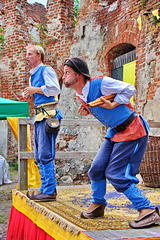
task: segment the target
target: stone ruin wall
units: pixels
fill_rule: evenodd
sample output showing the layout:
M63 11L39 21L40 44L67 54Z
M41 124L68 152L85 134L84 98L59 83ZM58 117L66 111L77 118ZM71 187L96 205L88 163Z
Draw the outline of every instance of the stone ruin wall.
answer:
M28 85L29 73L29 69L26 64L25 58L26 52L25 48L29 43L38 42L40 41L41 35L39 32L38 25L42 26L46 26L46 10L43 5L36 3L32 5L28 4L26 0L24 1L12 0L14 1L6 0L0 0L0 26L3 30L4 38L4 47L0 53L0 89L1 97L19 101L23 101L21 94L25 86ZM4 141L3 137L8 137L8 145L4 155L5 155L9 162L17 160L17 144L10 128L6 135L1 138L1 146ZM30 106L31 112L32 117L34 112ZM0 124L4 124L7 125L6 121Z
M160 22L154 23L153 20L152 10L156 9L160 9L160 3L156 0L145 0L145 6L142 6L141 1L137 0L124 1L120 0L115 1L85 0L81 0L78 18L76 26L74 28L73 3L71 0L61 1L48 0L47 8L47 12L44 8L41 4L28 4L26 0L6 0L3 3L3 9L0 14L0 27L3 26L5 37L5 44L3 52L0 56L2 60L0 63L1 76L0 87L1 96L15 100L22 100L20 96L23 89L28 83L28 68L25 61L25 47L28 43L37 41L41 37L37 28L37 23L43 26L45 17L47 13L47 27L46 58L46 63L49 64L56 70L62 89L60 97L60 106L65 118L84 118L77 115L77 109L79 105L72 89L65 89L62 83L63 69L63 63L65 59L71 56L79 56L84 57L87 61L90 69L91 75L100 75L105 74L111 77L111 70L113 67L113 59L128 51L134 47L136 50L136 86L137 91L134 98L134 106L137 112L141 113L149 121L160 121L160 114L157 107L160 100L160 34L159 30L160 26ZM64 127L61 131L57 139L57 147L61 150L83 150L98 150L104 136L105 129L98 128L94 129L90 128L74 128ZM60 184L69 183L80 183L87 180L87 171L92 160L75 159L71 159L57 162L57 174ZM137 20L140 13L142 20L142 30L139 30ZM153 128L151 134L160 135L159 130ZM8 158L15 156L12 146L11 151L8 155ZM148 15L143 14L148 11ZM33 111L31 111L31 116L33 115Z

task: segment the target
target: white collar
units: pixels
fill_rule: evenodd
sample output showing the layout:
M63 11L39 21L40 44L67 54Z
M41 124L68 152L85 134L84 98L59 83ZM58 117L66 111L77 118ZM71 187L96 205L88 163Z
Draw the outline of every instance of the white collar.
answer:
M33 74L39 69L39 67L43 65L43 63L40 63L39 65L34 68L35 69L30 70L30 73Z
M79 96L83 101L87 102L87 98L89 90L89 84L90 84L88 80L87 82L82 90L82 95L77 93L76 91L76 96Z

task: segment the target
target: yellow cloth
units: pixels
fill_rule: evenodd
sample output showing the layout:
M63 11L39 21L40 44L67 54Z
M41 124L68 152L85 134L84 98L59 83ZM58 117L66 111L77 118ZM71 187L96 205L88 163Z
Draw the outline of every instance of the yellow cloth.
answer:
M46 114L46 112L42 113L41 111L40 113L38 113L35 117L34 121L41 121L45 118L46 118L50 117ZM56 113L55 109L51 110L47 110L47 112L50 116L54 116L53 117L57 114ZM52 105L56 103L54 102L50 102L52 103L44 104L43 104L37 107L44 107L42 106Z
M153 9L152 14L157 17L158 21L160 17L159 17L158 13L158 9L155 10L154 11Z
M142 28L142 25L141 16L140 14L137 20L137 21L139 25L139 30L143 29Z
M69 222L65 219L57 214L42 206L37 203L26 198L26 195L16 190L12 190L12 199L13 205L18 211L22 213L34 223L55 239L60 240L90 240L92 239L80 230L82 229ZM15 221L15 219L10 219L10 221ZM31 229L28 229L29 233L30 233ZM28 227L25 224L24 225L24 227Z
M40 175L39 170L36 164L35 164L33 159L28 159L28 188L40 188L41 184ZM9 123L12 130L14 136L17 142L18 142L18 117L7 117L7 119ZM27 151L30 152L32 151L30 147L29 129L29 126L27 126Z
M37 203L27 198L27 203L28 201L33 208L33 202L36 203L36 207L34 208L37 212L41 213L45 216L49 215L43 211L43 207L47 209L51 214L49 218L55 221L54 215L58 215L57 216L64 219L59 219L59 223L65 226L64 222L67 221L71 224L84 230L85 231L98 231L110 229L111 230L117 230L128 229L130 228L128 222L132 222L133 220L137 218L138 212L133 207L130 201L126 198L124 194L117 192L113 186L108 183L107 186L107 201L108 205L104 212L104 217L93 219L86 219L80 218L81 212L86 211L90 204L90 200L92 197L92 190L90 185L77 186L57 187L57 196L56 201L48 202L41 202ZM145 194L147 198L151 201L152 205L156 206L160 209L160 203L159 199L160 193L160 188L149 188L142 184L138 184L139 189ZM26 190L20 192L26 197ZM40 220L37 214L34 215ZM41 211L38 210L38 207L41 208ZM35 194L39 191L35 190ZM47 227L47 222L45 224ZM69 227L68 225L65 229ZM51 227L54 229L54 226ZM56 240L59 238L55 238ZM43 228L43 226L40 227Z
M129 63L128 63L124 65L123 66L123 81L127 83L132 84L134 87L135 83L135 73L136 61L134 61ZM130 101L133 105L133 96Z

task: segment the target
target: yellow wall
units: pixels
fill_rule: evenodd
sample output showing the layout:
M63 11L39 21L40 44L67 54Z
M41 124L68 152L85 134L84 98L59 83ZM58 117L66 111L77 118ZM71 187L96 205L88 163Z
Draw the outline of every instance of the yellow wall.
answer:
M134 86L135 86L135 73L136 65L136 61L134 61L129 63L128 63L124 65L123 66L123 81L131 84ZM133 105L133 96L130 101Z

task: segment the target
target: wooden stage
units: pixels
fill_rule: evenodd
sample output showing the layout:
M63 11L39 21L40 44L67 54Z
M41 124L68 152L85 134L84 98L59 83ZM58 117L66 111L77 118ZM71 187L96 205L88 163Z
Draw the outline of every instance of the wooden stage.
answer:
M160 239L160 227L150 227L152 228L139 229L135 229L117 230L111 230L93 231L86 231L85 233L89 236L93 238L95 240L113 240L122 239L133 238L133 239L140 238L154 239L156 237Z
M96 229L92 230L84 230L84 228L79 225L79 226L72 221L71 222L62 216L57 214L56 211L51 211L51 209L46 207L47 205L41 202L36 202L27 198L23 191L22 192L16 189L13 189L12 194L12 206L9 223L7 236L7 240L11 240L12 238L19 239L19 235L25 240L92 240L108 240L131 239L144 239L148 240L151 239L155 240L160 239L160 226L155 226L147 228L141 229L133 229L128 227L121 230L116 229L112 229L101 230L97 231ZM72 193L75 188L77 189L77 186L72 186L72 190L68 185L68 187ZM60 204L59 198L58 201L54 202L53 205ZM58 190L63 187L57 187L57 191ZM78 189L83 187L82 186L78 186ZM67 209L63 209L63 211L67 211ZM49 203L48 206L52 204L53 203ZM124 215L124 222L126 220ZM93 221L97 221L99 220L91 220ZM103 217L102 219L100 221L103 221ZM87 224L87 221L84 223ZM79 213L78 216L79 219Z
M160 226L158 226L142 229L137 229L125 228L121 230L109 228L106 230L88 230L81 228L77 227L74 222L70 223L60 215L54 213L46 208L41 204L36 203L26 198L25 194L22 194L23 190L27 189L27 160L33 158L33 152L27 152L27 124L31 124L31 119L19 119L19 135L18 140L19 152L18 156L19 166L19 191L13 189L12 198L13 203L11 211L10 219L7 236L7 240L16 239L20 239L19 236L25 240L92 240L108 240L131 239L147 239L145 240L153 239L155 240L160 239ZM71 152L73 156L67 155L68 158L80 156L94 156L95 152L84 152L77 153ZM66 126L71 125L86 126L87 122L83 121L79 121L75 124L75 120L73 121L65 121ZM58 153L57 151L56 156L59 158L64 158L64 153ZM156 125L152 127L160 127L160 123L155 123ZM99 125L94 121L92 120L91 124ZM125 218L126 215L124 215L124 221L128 221ZM160 200L157 204L160 205ZM90 120L88 122L90 125Z

